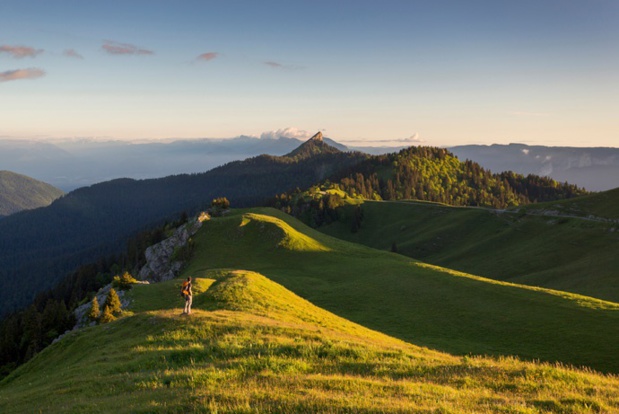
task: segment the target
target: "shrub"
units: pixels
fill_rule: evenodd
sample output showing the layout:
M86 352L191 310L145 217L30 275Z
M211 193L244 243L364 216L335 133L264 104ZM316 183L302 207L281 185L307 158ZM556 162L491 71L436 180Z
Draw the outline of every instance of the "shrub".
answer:
M127 290L131 288L133 284L138 282L129 272L125 272L122 276L115 275L113 279L112 286L117 289L122 290Z

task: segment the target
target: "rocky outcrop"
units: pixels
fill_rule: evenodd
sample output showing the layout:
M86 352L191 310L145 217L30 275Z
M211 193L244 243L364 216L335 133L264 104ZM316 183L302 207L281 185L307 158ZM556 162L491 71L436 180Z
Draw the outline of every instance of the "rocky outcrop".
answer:
M204 221L210 218L207 213L202 213L195 219L178 228L172 236L146 249L145 254L147 262L140 271L137 277L140 280L146 280L150 282L159 282L172 279L177 276L182 266L182 262L175 260L174 256L176 251L186 245L191 237L198 231Z
M91 307L91 301L90 301L78 307L74 310L74 314L76 318L76 324L73 329L78 329L87 326L94 325L95 323L88 320L87 316L86 316ZM107 296L109 292L113 285L110 283L99 290L96 294L97 300L102 310ZM126 298L125 291L120 290L116 290L121 303L121 307L124 309L128 306L130 302L128 298Z
M174 278L182 266L182 262L173 260L175 251L180 248L186 245L190 239L199 229L204 221L210 219L209 215L203 212L199 216L176 229L173 235L159 243L147 248L145 254L147 261L146 265L140 270L137 283L146 284L168 280ZM74 330L95 324L95 322L90 322L86 316L91 306L91 300L73 310L76 318L76 324L72 330L64 333L54 340L55 342ZM112 282L99 290L96 294L97 300L101 309L103 308L107 295L112 287ZM121 308L126 309L130 304L129 298L125 295L126 291L116 289L121 303Z

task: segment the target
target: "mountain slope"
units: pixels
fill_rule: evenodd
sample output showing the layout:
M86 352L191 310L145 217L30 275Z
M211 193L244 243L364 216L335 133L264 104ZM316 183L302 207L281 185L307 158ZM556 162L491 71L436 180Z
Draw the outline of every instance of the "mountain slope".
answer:
M318 154L335 154L341 152L339 149L334 146L328 144L323 140L323 136L321 132L318 132L307 141L291 152L285 155L288 157L298 159L304 159L309 158Z
M0 171L0 216L6 216L24 210L33 209L46 206L52 203L51 202L65 194L60 190L50 185L23 175L14 173L9 171Z
M159 179L143 180L119 179L75 190L46 208L15 214L0 221L0 314L30 302L36 293L50 288L67 273L80 265L123 250L126 240L135 233L174 218L184 212L190 213L206 208L215 197L226 196L234 206L260 205L272 195L300 187L306 187L345 167L366 159L365 155L358 153L343 153L338 151L300 159L264 155L227 164L202 174L172 176Z
M576 412L587 408L599 412L611 412L619 409L619 382L617 378L545 364L521 362L511 358L456 357L411 345L355 324L322 310L259 274L246 271L212 270L195 280L194 311L191 317L180 317L180 301L176 294L179 281L175 280L156 285L136 286L132 292L133 312L117 321L72 333L47 349L0 383L0 410L4 413L37 412L147 412L154 413L209 412L227 413L250 412L277 413L320 412L341 413L402 412L460 412L467 413L563 411Z
M345 207L339 214L339 220L319 228L322 233L383 250L391 250L394 246L401 254L431 263L499 280L532 285L573 292L619 303L619 258L615 253L619 247L619 223L611 221L618 212L619 192L615 191L550 203L533 204L511 211L459 208L433 203L395 202L365 202L362 207L364 221L355 233L350 232L354 207ZM597 217L600 221L592 220L589 216Z
M619 372L619 357L614 350L619 324L619 305L572 294L494 281L423 264L402 256L363 247L326 236L273 209L260 209L244 214L237 212L224 218L209 221L194 238L198 252L185 274L199 276L209 269L220 268L244 269L259 272L317 305L353 321L413 343L453 353L467 354L518 355L522 357L584 365L603 371Z

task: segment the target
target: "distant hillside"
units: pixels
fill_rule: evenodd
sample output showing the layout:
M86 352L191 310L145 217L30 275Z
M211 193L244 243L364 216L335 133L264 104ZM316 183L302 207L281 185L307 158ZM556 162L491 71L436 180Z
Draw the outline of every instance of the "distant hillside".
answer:
M567 200L556 201L527 206L524 210L530 214L539 214L549 216L573 216L591 219L598 219L619 220L619 187L615 189Z
M486 414L500 412L615 412L619 406L619 378L597 373L589 367L619 373L619 356L614 352L618 305L558 292L500 283L415 262L400 255L382 252L327 237L272 209L255 209L209 220L196 237L195 254L181 278L191 275L194 279L194 313L188 317L180 315L182 301L177 294L181 279L135 287L128 293L132 300L129 312L116 321L70 333L0 382L0 409L3 413L40 412L151 412L285 413L314 412L343 413L465 412ZM481 357L479 353L559 360L560 364L521 361L513 357ZM424 343L464 355L456 356L422 347ZM568 367L569 362L588 365L582 370ZM384 334L389 331L409 343Z
M451 147L450 151L463 160L470 159L495 172L508 171L513 171L524 175L533 174L550 177L560 182L569 182L585 188L590 191L602 191L611 189L619 186L619 148L593 148L530 146L522 144L501 145L495 144L490 146L482 145L470 145Z
M358 153L344 153L336 150L301 159L265 155L230 163L202 174L172 176L159 179L143 180L119 179L76 190L43 209L15 214L0 221L0 314L30 302L36 293L52 287L59 279L79 265L123 250L127 238L139 231L177 217L183 212L194 212L209 205L214 197L226 196L236 206L260 205L273 195L299 187L306 187L329 176L339 170L365 159L366 155Z
M360 208L363 213L362 223L351 232L356 206L343 207L329 224L322 226L319 230L336 237L385 250L395 249L398 253L431 263L495 279L568 291L612 301L619 302L619 228L619 190L561 201L535 204L505 212L481 209L458 208L432 203L402 202L364 202Z
M49 205L56 199L65 194L60 190L48 184L36 180L26 176L8 171L0 171L0 216L6 216L24 210L28 210Z

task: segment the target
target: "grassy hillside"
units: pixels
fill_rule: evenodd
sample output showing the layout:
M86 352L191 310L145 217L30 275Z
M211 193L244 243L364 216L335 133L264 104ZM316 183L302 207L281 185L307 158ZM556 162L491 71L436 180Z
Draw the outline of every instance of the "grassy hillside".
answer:
M8 171L0 171L0 216L6 216L24 210L32 209L49 205L56 199L64 194L62 191L50 185L26 176Z
M259 274L248 271L205 270L195 282L194 314L189 317L180 316L179 280L175 280L156 285L136 286L132 292L133 310L118 321L73 333L47 349L0 383L0 411L4 413L44 412L99 413L259 413L359 413L382 412L405 413L447 412L470 413L613 412L619 410L619 378L545 364L521 362L512 358L457 357L418 347L367 329L320 309ZM308 240L281 247L321 248Z
M364 202L363 207L364 217L360 229L355 233L350 232L353 208L343 212L341 221L320 228L323 233L388 251L395 244L399 253L435 264L499 280L522 283L578 293L619 303L619 257L616 253L619 249L619 223L555 216L542 216L543 211L574 215L578 206L589 204L598 210L586 210L579 206L581 216L591 215L613 217L619 205L619 192L615 191L572 200L522 207L520 213L510 212L500 213L482 209L456 208L434 203L404 202Z
M538 213L542 213L551 214L555 212L560 215L566 215L598 219L619 220L619 188L607 191L593 194L572 199L535 204L524 207L524 210L531 214Z
M589 366L602 371L619 372L619 356L616 352L616 339L619 334L619 305L581 296L488 280L423 264L400 255L379 251L332 238L311 229L291 217L272 209L259 209L248 213L236 212L224 218L212 220L203 227L195 238L198 253L187 270L187 274L198 276L213 268L244 269L259 272L319 306L360 324L413 343L459 354L521 355L521 357Z

